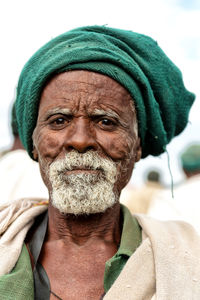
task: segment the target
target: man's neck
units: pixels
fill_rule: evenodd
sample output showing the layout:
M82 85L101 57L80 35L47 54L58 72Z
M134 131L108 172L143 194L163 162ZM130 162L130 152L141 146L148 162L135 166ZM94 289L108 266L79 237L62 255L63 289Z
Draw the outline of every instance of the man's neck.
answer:
M100 213L88 215L84 215L76 216L72 214L62 214L55 208L50 204L49 207L49 216L48 235L47 240L50 241L62 240L62 242L75 244L81 246L88 243L98 241L96 240L101 240L107 244L115 244L117 247L119 244L121 235L120 216L120 204L116 203L112 208L107 209L104 213Z

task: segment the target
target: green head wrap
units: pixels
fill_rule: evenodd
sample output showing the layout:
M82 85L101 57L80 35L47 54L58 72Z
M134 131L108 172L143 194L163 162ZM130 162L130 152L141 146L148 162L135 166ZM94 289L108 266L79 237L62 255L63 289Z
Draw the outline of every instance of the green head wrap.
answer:
M185 150L181 156L181 161L183 169L187 171L188 172L193 172L200 171L200 144L194 144L196 145L192 145Z
M17 121L16 115L15 104L15 102L12 107L11 114L11 126L12 132L14 136L18 136L18 132Z
M183 83L181 72L170 60L159 47L156 42L149 37L134 32L100 26L89 26L75 29L65 33L53 39L36 52L27 63L22 71L18 84L16 102L16 111L20 137L24 146L32 158L32 134L36 125L40 96L43 88L49 78L56 74L71 70L88 70L104 74L114 79L126 88L131 95L135 104L137 112L139 132L142 146L142 156L143 158L150 154L155 156L165 151L166 146L174 136L179 134L185 127L187 123L189 110L194 100L194 95L186 90Z

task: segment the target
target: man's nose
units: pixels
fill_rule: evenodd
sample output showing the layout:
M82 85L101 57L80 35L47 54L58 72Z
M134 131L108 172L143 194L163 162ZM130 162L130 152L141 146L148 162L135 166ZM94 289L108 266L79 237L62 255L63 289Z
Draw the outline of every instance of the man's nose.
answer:
M96 143L94 130L91 128L89 120L82 118L77 118L73 120L73 125L68 128L68 133L66 138L65 145L66 150L70 151L71 150L76 150L79 152L85 152L89 150L97 150L97 143Z

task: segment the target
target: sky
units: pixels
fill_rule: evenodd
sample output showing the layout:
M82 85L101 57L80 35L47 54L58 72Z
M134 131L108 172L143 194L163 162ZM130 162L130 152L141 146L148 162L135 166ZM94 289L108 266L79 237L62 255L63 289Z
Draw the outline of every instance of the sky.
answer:
M180 153L189 144L196 142L200 142L200 90L199 86L200 70L200 0L142 0L138 1L132 0L125 0L121 1L111 0L103 0L99 1L91 0L78 1L50 0L31 0L27 1L21 0L8 0L0 2L0 32L1 36L0 59L0 65L1 69L0 76L1 87L0 110L0 148L8 147L12 141L12 137L9 125L9 119L11 104L14 98L15 90L20 73L24 65L31 55L43 45L51 39L60 34L71 29L81 26L90 25L105 25L130 30L148 35L155 39L159 45L170 58L182 71L185 84L188 89L196 94L196 100L191 110L188 125L184 132L172 141L167 148L168 152L156 158L151 156L137 163L131 181L134 185L141 185L143 181L143 174L149 169L156 169L162 172L163 178L163 182L168 185L172 182L168 165L170 165L174 183L177 183L183 179L178 158Z

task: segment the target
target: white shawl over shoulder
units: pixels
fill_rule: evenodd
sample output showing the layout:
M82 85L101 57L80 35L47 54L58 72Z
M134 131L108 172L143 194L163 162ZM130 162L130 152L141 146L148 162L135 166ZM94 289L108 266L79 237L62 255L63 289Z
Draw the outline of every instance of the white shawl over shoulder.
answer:
M0 276L8 273L12 270L16 263L18 259L27 233L34 221L35 217L43 213L47 208L47 201L43 199L20 199L8 204L0 205Z
M143 241L140 246L130 258L122 271L104 298L104 300L120 300L124 299L129 300L148 300L152 299L163 300L200 300L200 237L195 231L191 225L180 221L159 221L143 215L135 215L143 231Z

